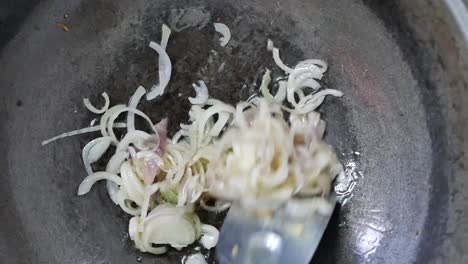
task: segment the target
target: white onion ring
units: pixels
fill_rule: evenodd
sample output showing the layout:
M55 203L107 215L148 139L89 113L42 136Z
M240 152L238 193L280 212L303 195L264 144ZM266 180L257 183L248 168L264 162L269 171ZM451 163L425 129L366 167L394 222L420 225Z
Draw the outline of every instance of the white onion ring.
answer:
M101 137L93 140L86 144L82 151L82 159L86 170L88 174L89 175L93 173L91 165L93 163L100 159L102 156L107 150L111 144L113 140L109 137Z
M157 141L156 145L159 145L159 137L157 136L157 132L154 127L154 125L149 117L141 111L139 110L127 107L125 107L119 109L112 113L113 114L109 117L109 121L107 123L107 131L110 137L112 137L113 141L117 146L119 142L116 137L114 132L112 128L115 121L120 114L127 111L132 112L140 116L146 120L155 133L155 138Z
M133 109L137 109L137 106L143 96L146 92L146 90L143 86L139 86L136 90L135 92L132 96L129 101L128 107ZM128 132L133 131L135 130L135 126L134 122L135 118L134 113L130 111L128 111L127 116L127 130Z
M115 174L119 174L121 165L129 156L128 152L124 151L117 151L110 159L106 167L106 171ZM118 199L118 194L119 188L117 184L114 183L116 182L110 181L106 181L106 186L109 196L111 199L115 204L119 204Z
M231 114L230 113L222 112L218 114L218 119L214 125L212 127L208 135L212 137L218 137L222 130L228 123L228 121L231 116Z
M110 100L108 94L105 92L104 92L100 95L104 98L105 102L104 106L100 109L98 109L92 105L89 99L90 98L83 98L83 102L86 108L90 111L96 114L101 114L107 111L109 107L110 103Z
M91 188L94 184L95 183L100 180L109 180L114 182L118 185L122 185L122 179L118 176L114 174L107 172L95 172L84 179L79 186L77 194L80 196L85 194L89 192Z
M144 200L145 194L144 186L142 182L138 176L132 168L129 161L124 161L121 166L120 172L122 180L122 186L126 191L131 200L140 206L141 206Z
M150 140L153 136L143 131L137 130L136 130L126 134L124 138L118 143L116 152L122 151L126 151L130 144L133 144L142 149L144 148L144 141Z
M285 81L279 81L278 84L278 90L275 96L274 95L274 100L278 103L282 104L286 97L287 86L287 82Z
M97 126L93 126L80 129L67 132L61 134L44 141L40 144L43 146L60 139L73 136L87 133L100 131L101 127L101 125ZM124 123L114 123L113 127L116 128L126 128L126 124Z
M123 104L118 104L120 105L116 105L107 110L101 117L100 122L100 127L101 133L103 137L108 136L109 136L109 134L107 130L107 124L109 119L112 115L112 114L121 109L127 107Z
M221 112L235 113L235 109L233 106L225 104L226 103L221 103L212 106L206 110L204 112L202 116L201 115L198 121L198 128L199 142L200 142L205 132L205 128L208 121L212 116Z

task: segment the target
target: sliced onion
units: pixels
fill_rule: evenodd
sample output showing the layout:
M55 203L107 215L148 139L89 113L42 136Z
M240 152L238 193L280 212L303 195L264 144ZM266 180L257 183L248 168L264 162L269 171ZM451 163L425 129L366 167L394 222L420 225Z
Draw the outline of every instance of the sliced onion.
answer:
M108 94L105 92L104 92L100 95L105 99L105 103L104 106L100 109L98 109L92 105L88 98L83 98L83 102L86 108L90 111L97 114L101 114L108 110L110 104L110 100Z
M124 151L117 151L110 159L106 167L106 171L115 174L119 174L121 165L129 156L128 152ZM117 184L115 182L111 181L107 181L106 186L109 196L114 203L118 205L118 194L119 188Z
M263 76L262 81L260 88L260 90L262 94L267 100L272 101L273 99L273 97L270 92L268 86L271 81L270 70L268 69L267 68Z
M230 113L223 112L218 114L218 119L214 125L212 127L209 133L209 136L214 137L218 137L222 130L227 126L229 118L231 117Z
M150 42L150 47L156 51L159 55L159 83L152 86L151 90L146 94L147 100L151 100L163 94L165 89L169 82L171 75L172 65L169 57L165 50L158 44L154 42Z
M162 31L161 44L160 44L162 49L166 50L169 38L171 33L171 29L165 24L163 24L162 27Z
M279 49L275 47L274 48L274 43L269 39L268 38L267 45L267 49L273 53L273 58L276 64L284 71L289 74L290 73L294 70L293 69L284 64L279 55Z
M170 204L161 204L152 210L145 220L141 221L134 220L130 229L132 233L135 244L140 251L145 252L152 252L153 245L168 244L175 248L182 248L194 242L200 235L199 231L200 227L198 216L192 213L187 211L186 207L176 207ZM138 228L134 227L138 224Z
M141 206L144 200L145 195L144 186L140 179L132 168L129 161L126 161L122 163L120 171L122 182L122 186L126 191L129 198L137 204Z
M221 103L214 105L209 108L203 112L203 116L202 114L197 121L198 123L198 129L199 141L201 141L202 137L203 137L205 132L204 131L207 123L210 118L214 115L220 112L225 112L232 113L236 112L233 106L222 103Z
M214 25L215 31L223 35L222 36L220 39L220 45L223 47L227 45L231 38L231 34L230 30L228 26L222 23L214 23Z
M183 130L181 129L177 131L174 135L171 140L171 143L174 144L178 143L182 136L183 136L182 133L183 135Z
M149 140L153 138L152 137L151 135L143 131L137 130L136 130L126 134L124 138L118 143L116 152L124 151L128 151L127 150L131 143L135 145L139 148L144 148L144 142Z
M79 186L77 194L80 196L85 194L89 192L91 188L94 184L95 183L100 180L109 180L114 182L118 185L122 185L122 179L118 176L114 174L107 172L95 172L84 179Z
M301 107L296 107L295 112L295 113L300 114L305 114L310 112L314 110L320 106L323 102L325 98L327 95L331 95L336 97L340 97L344 94L342 92L337 90L331 89L326 89L319 92L318 92L310 99L305 103L303 103Z
M98 126L93 126L67 132L51 138L42 142L42 146L46 145L54 141L64 138L73 136L87 133L100 131L101 127L100 125ZM127 124L123 123L114 123L113 127L116 128L125 128Z
M101 117L100 122L100 128L102 136L109 136L109 134L107 130L107 124L109 119L112 115L114 113L117 111L126 107L124 104L118 104L120 105L116 105L107 110Z
M136 156L133 162L137 162L135 160L143 160L143 172L144 180L145 184L149 185L153 184L154 180L156 176L160 171L160 167L162 167L163 163L162 159L158 154L153 151L139 151L136 155Z
M139 86L136 90L132 97L130 98L129 102L128 107L132 109L137 109L137 106L143 96L146 92L146 90L143 86ZM127 131L134 131L135 129L134 119L135 121L135 115L132 111L128 111L127 116Z
M150 199L153 194L157 192L160 187L159 184L154 184L145 187L145 197L143 203L141 207L141 211L140 216L143 221L146 218L149 207L149 205Z
M116 205L119 204L118 199L118 193L119 189L118 185L115 182L108 180L106 182L106 188L108 192L108 194L110 198Z
M274 100L279 103L282 104L286 97L287 86L287 82L285 81L279 81L278 84L279 87L277 92L275 96L274 95Z
M208 90L208 89L204 81L203 80L199 80L201 81L198 81L199 85L193 84L192 83L192 87L195 89L196 95L196 97L195 98L191 97L188 98L191 104L194 105L203 105L207 103L209 97Z
M184 259L182 264L208 264L208 263L205 258L201 253L196 253L184 258Z
M128 194L125 188L122 186L117 193L117 196L118 204L124 212L129 213L127 214L133 215L135 216L140 214L141 213L141 209L140 205L136 204L139 206L136 208L132 207L129 202L134 202L130 196Z
M219 238L219 232L215 227L210 225L202 224L201 226L202 234L203 234L201 238L200 237L200 241L202 244L206 249L210 249L216 246L217 243Z
M317 135L319 139L322 139L324 135L326 127L326 121L322 120L320 120L317 126Z
M308 59L298 63L295 67L296 69L298 68L311 67L318 66L322 73L326 72L328 68L328 64L325 61L316 59Z
M155 129L158 135L159 139L159 145L157 149L156 148L156 153L160 156L162 156L164 154L167 143L167 132L168 122L168 118L163 118L162 120L155 125Z
M112 142L112 138L108 137L101 137L91 141L87 144L85 146L83 149L82 154L82 159L85 166L85 168L88 174L89 175L93 173L91 165L93 163L100 159L102 156L107 150L111 144Z
M273 48L273 58L275 62L281 69L287 73L291 73L293 69L284 64L279 55L279 49L277 48Z
M137 236L139 231L138 232L138 227L140 223L140 218L137 216L133 217L132 217L129 222L129 236L131 240L135 240L136 236Z
M120 114L127 111L132 112L140 116L146 120L151 128L154 130L154 126L152 122L148 116L141 111L139 110L127 107L125 107L119 109L112 113L107 123L107 131L110 137L112 137L113 141L116 145L119 143L112 128L115 121ZM159 145L159 138L157 135L157 131L153 131L156 133L155 139L156 137L156 145Z
M150 222L156 218L163 215L181 215L187 213L193 212L193 207L189 206L179 207L177 207L172 204L168 203L164 203L159 205L150 212L150 213L145 220L144 218L143 224L146 224Z
M112 173L116 174L120 173L120 167L123 162L129 157L129 153L126 151L116 151L116 153L112 156L107 164L106 169L106 171Z
M144 176L144 183L148 185L153 184L156 177L159 174L160 170L159 166L157 165L156 161L152 160L145 160L144 164L144 168L143 172Z
M314 110L322 103L327 95L342 96L341 91L321 88L319 81L327 69L327 64L319 60L304 60L292 68L284 64L277 49L269 39L267 47L272 53L276 64L289 75L288 82L280 81L277 95L272 95L269 89L271 74L268 68L263 77L260 90L264 97L252 97L234 107L209 97L208 89L203 81L193 85L197 96L188 98L192 106L189 113L189 124L180 124L180 130L174 135L172 144L167 142L167 117L154 125L147 115L137 109L138 104L145 92L142 86L138 87L127 105L119 105L109 108L108 94L102 96L107 100L103 109L96 109L86 98L85 105L90 111L103 113L99 126L94 127L92 131L101 130L103 137L93 140L84 147L82 155L89 176L85 178L78 188L78 196L87 193L98 180L106 180L109 197L127 213L134 215L129 224L129 233L137 248L144 252L159 254L167 251L167 245L180 249L198 240L208 249L215 247L219 238L219 231L213 226L201 224L198 217L194 212L194 204L199 200L201 206L209 211L220 211L228 209L231 201L237 201L245 208L275 210L285 205L294 214L316 212L324 214L332 213L325 199L317 198L305 204L288 204L295 194L299 196L330 194L331 182L337 174L342 174L343 169L331 147L321 141L326 124ZM170 81L172 65L166 50L171 30L163 24L161 44L151 42L149 46L159 53L159 81L146 96L149 101L162 94ZM91 164L99 159L113 142L118 149L109 161L104 172L92 172ZM115 121L123 112L127 112L127 132L120 142L114 134ZM222 23L214 23L215 30L224 35L220 40L222 46L227 45L231 36L229 28ZM141 116L149 123L154 135L135 129L135 114ZM168 199L163 196L164 204L153 206L160 199L154 195L158 191L162 193L170 191L177 206L167 203ZM221 199L212 206L207 206L201 198L204 192ZM291 111L289 124L283 119L283 110ZM286 98L294 108L292 110L281 104Z

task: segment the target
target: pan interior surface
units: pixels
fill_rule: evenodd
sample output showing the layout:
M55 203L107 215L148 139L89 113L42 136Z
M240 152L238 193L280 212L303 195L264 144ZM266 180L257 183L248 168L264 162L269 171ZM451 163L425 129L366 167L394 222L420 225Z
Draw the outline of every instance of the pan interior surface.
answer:
M267 39L273 40L286 64L293 65L304 59L315 58L327 61L330 67L322 82L325 87L344 91L344 98L328 98L320 110L328 124L326 138L336 149L349 177L354 183L344 205L337 209L314 258L314 263L409 263L419 260L422 248L428 248L428 235L437 243L437 234L444 232L443 218L447 211L448 187L443 178L446 174L444 132L434 134L434 123L444 127L442 118L432 114L428 106L437 108L437 98L428 101L426 93L428 84L421 81L397 39L371 5L361 1L244 1L184 1L110 0L40 1L18 31L0 52L0 86L3 92L5 117L0 136L5 155L1 165L4 173L0 187L3 204L2 215L7 221L0 229L2 236L10 239L0 249L9 263L177 263L193 249L173 251L161 256L144 255L135 249L127 235L128 217L108 198L104 184L100 184L84 197L76 197L77 187L85 175L81 159L81 148L95 136L87 135L65 139L42 147L41 141L63 132L88 126L93 117L82 104L83 96L97 102L103 90L110 94L112 104L125 103L140 84L148 88L158 80L157 54L148 47L149 41L160 41L162 24L166 23L173 30L167 49L173 65L171 81L163 96L150 102L142 102L141 109L156 122L165 117L170 119L170 133L174 133L180 123L186 121L189 104L187 97L195 94L190 84L201 79L207 83L211 96L233 104L257 92L265 67L273 70L274 77L282 75L266 48ZM232 39L226 47L220 47L212 22L225 23L231 28ZM57 22L67 23L71 28L67 33L55 26ZM206 215L206 219L220 225L220 216ZM426 230L431 223L441 230ZM204 252L212 262L213 253Z

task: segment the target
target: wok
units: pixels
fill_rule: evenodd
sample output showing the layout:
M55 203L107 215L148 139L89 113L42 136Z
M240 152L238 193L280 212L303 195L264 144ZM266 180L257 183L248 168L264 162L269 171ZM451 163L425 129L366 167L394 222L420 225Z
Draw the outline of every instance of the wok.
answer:
M265 66L278 72L266 47L266 40L270 38L279 46L282 58L291 65L304 58L321 58L331 65L323 82L326 87L342 90L346 96L340 99L328 99L320 110L328 124L326 139L336 148L349 176L355 177L356 185L346 204L337 209L313 259L313 263L467 263L468 222L466 201L468 178L467 170L468 98L467 52L463 36L463 3L459 1L320 1L212 0L182 1L112 0L28 1L19 0L0 2L0 80L1 104L0 147L2 151L0 185L0 255L2 263L176 263L193 249L174 250L160 257L139 253L126 236L127 218L108 198L103 185L98 185L85 197L76 197L77 186L85 175L80 158L81 147L94 136L87 135L70 138L42 147L40 142L62 132L87 126L93 117L82 105L82 96L97 102L102 91L108 91L113 103L125 103L139 84L149 87L158 79L157 54L147 47L150 40L159 41L162 22L174 29L167 48L174 65L172 79L165 95L155 101L142 103L142 109L156 121L168 116L172 133L185 118L189 107L186 97L194 94L190 84L201 78L208 83L211 96L233 103L246 98L258 88L258 81ZM226 48L220 47L211 22L224 22L231 28L233 39ZM221 216L204 215L207 221L215 221L219 227ZM57 27L56 22L69 25L68 32ZM224 71L217 72L224 61Z

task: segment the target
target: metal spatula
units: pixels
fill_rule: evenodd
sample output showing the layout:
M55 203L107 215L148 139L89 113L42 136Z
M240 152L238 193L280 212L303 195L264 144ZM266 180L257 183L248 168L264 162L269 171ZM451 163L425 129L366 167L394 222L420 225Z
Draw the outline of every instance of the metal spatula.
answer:
M217 258L221 264L258 264L262 263L275 264L285 263L296 264L304 264L309 263L316 249L327 226L336 203L336 197L332 194L327 201L330 209L325 212L315 212L311 216L304 218L291 217L285 210L275 214L271 217L260 217L251 213L247 212L237 205L232 205L221 229L219 241L216 250Z

